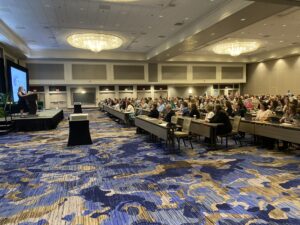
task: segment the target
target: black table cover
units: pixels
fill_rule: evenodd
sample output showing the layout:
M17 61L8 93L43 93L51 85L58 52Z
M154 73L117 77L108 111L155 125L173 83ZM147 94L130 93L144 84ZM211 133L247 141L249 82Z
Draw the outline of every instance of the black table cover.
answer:
M74 104L74 113L82 113L82 109L81 104Z
M88 120L84 120L82 121L69 121L69 133L68 146L83 145L87 145L92 144L92 142L89 129L89 122Z

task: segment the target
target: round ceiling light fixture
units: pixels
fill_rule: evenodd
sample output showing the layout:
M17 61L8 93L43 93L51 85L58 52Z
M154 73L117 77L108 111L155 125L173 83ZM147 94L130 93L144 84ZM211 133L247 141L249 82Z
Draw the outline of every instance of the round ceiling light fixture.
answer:
M76 48L85 49L90 50L96 53L97 53L103 50L107 50L119 48L123 43L123 41L120 37L113 35L109 34L95 33L81 33L77 34L73 34L71 35L67 38L67 42L72 46Z
M261 43L255 40L230 40L223 41L216 44L212 47L213 52L217 54L224 54L234 56L238 56L242 54L252 52L258 49L261 45Z

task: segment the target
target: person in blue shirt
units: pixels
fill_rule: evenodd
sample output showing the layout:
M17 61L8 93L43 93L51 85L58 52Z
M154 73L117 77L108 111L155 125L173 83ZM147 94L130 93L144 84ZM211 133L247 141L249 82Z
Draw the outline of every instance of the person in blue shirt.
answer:
M162 99L159 100L159 105L157 109L159 113L163 113L165 110L165 105Z
M189 116L190 113L188 107L188 103L187 102L183 102L182 105L183 105L182 112L182 116Z

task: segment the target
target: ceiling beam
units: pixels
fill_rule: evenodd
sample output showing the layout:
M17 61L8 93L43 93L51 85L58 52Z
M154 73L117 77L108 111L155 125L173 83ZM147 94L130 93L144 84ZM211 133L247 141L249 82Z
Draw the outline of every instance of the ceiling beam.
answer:
M16 48L23 52L25 55L29 55L31 51L30 50L30 49L24 41L9 28L0 18L0 32L5 39L5 44Z
M300 1L298 0L252 0L250 1L262 2L267 3L278 4L285 5L296 6L300 6Z
M176 56L202 48L215 42L223 38L231 33L235 32L257 22L273 15L293 7L288 5L274 4L270 4L262 2L255 2L251 4L211 26L206 29L199 32L183 40L179 43L147 59L153 61L165 61ZM242 18L247 20L241 21Z

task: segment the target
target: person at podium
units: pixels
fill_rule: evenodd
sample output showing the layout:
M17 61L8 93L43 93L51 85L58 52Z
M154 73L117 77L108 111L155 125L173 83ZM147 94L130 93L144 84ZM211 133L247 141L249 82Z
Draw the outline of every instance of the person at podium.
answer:
M18 89L18 96L19 98L18 105L20 109L21 117L23 117L23 114L26 109L28 109L27 103L26 102L25 97L28 96L26 92L22 86L21 85Z

